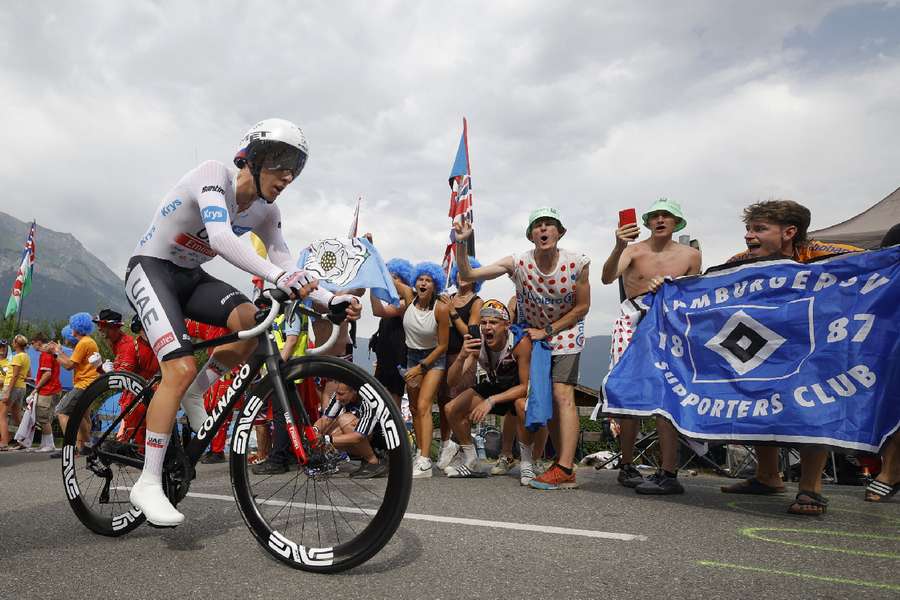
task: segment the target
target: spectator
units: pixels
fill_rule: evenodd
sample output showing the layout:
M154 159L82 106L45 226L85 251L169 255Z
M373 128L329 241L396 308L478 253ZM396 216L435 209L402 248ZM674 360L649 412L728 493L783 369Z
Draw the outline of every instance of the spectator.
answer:
M69 323L72 333L77 342L70 357L62 352L58 344L50 344L50 351L55 354L57 360L62 367L73 372L73 389L64 395L56 407L61 429L65 433L70 416L76 407L79 398L86 388L99 377L98 369L101 365L102 361L97 344L90 336L94 329L91 315L85 312L71 315ZM76 443L79 454L85 455L89 452L88 441L90 437L90 418L86 414L78 425L78 433Z
M116 352L113 367L114 371L126 371L134 373L149 382L159 369L158 361L143 330L143 325L136 314L131 321L130 328L135 337L122 334L120 329L116 330L122 339L116 345ZM121 443L134 444L133 450L139 453L143 451L146 430L145 417L147 404L142 402L133 408L123 419L116 437L117 441ZM134 399L134 394L127 390L123 390L119 400L120 410L125 411ZM101 310L100 317L104 316Z
M9 365L8 356L9 350L8 341L5 339L0 339L0 395L2 395L5 384L5 380Z
M835 243L825 243L806 238L812 215L807 208L792 200L770 200L753 204L743 210L743 220L746 226L745 241L747 250L732 257L728 263L761 258L786 257L802 263L825 256L860 251L857 247ZM787 511L793 514L815 516L824 515L828 500L821 495L822 485L821 481L828 455L828 451L816 446L800 447L801 475L799 485L799 492ZM779 448L772 446L755 446L757 465L754 477L728 486L721 486L721 492L728 493L762 495L779 494L785 491L778 465Z
M15 354L9 361L3 388L0 392L0 451L25 449L26 448L11 438L8 422L8 413L12 416L14 424L18 425L21 421L21 416L26 394L26 379L29 375L31 366L29 357L26 351L28 343L27 339L22 335L15 335L12 344Z
M453 364L462 347L464 338L474 328L477 332L481 318L480 313L483 300L477 295L481 288L482 282L473 282L459 279L457 266L453 264L449 276L449 284L458 290L450 296L448 301L450 322L446 365ZM460 380L457 386L449 386L448 376L444 376L438 391L438 400L442 445L437 464L438 469L442 470L446 468L459 451L459 445L451 439L451 429L446 410L446 404L466 388L474 384L474 379L470 381ZM497 464L509 464L511 453L508 457L501 457ZM470 264L476 268L481 266L476 259L470 258ZM501 462L506 458L506 463Z
M524 416L528 388L532 343L524 328L510 325L510 315L504 304L497 300L487 300L479 311L482 319L478 338L467 334L463 347L448 371L449 384L455 387L465 380L466 373L473 373L478 366L483 374L474 386L462 392L448 404L447 411L455 434L460 441L461 457L457 457L445 470L448 477L462 477L483 476L478 467L476 451L471 438L471 426L473 422L480 422L489 414L504 415L510 413L517 415L521 462L521 485L529 485L534 478L532 459L532 434L524 428Z
M401 399L405 390L405 381L399 369L406 369L407 359L402 315L389 317L384 316L380 318L377 332L370 340L370 349L374 350L376 358L374 376L391 394L397 406L401 407ZM386 266L397 287L404 285L411 288L414 284L413 275L414 271L411 262L401 258L394 258L387 262ZM370 293L373 314L379 317L383 314L383 305L375 295ZM405 301L401 299L401 309L405 309Z
M62 390L59 375L59 365L54 356L47 348L48 340L45 334L39 332L32 337L32 347L40 353L39 363L35 388L37 396L36 401L36 426L40 428L42 434L40 448L27 450L41 453L52 452L56 450L52 427L53 413Z
M701 268L701 256L698 250L673 241L673 234L687 226L679 203L661 197L642 217L643 223L650 231L650 237L631 246L641 233L636 223L622 225L616 231L616 243L603 268L601 279L604 284L611 284L622 276L626 298L630 299L656 289L651 282L667 277L677 277L699 273ZM645 494L679 494L685 491L677 478L678 433L665 417L656 416L662 458L661 469L645 482L633 463L635 445L640 419L619 418L621 455L618 478L619 483ZM629 299L620 306L621 313L614 326L612 338L610 370L615 366L629 344L637 323L635 311Z
M350 478L368 479L384 477L387 473L387 465L376 456L369 441L378 423L367 402L362 402L357 392L342 382L335 386L335 392L323 414L314 424L325 444L347 452L362 458L359 469L350 473Z
M882 450L882 465L881 470L874 480L870 482L865 491L865 500L871 502L879 502L887 500L900 490L900 434L895 432L891 439L886 442ZM882 248L900 244L900 224L895 224L886 234L881 243Z
M113 354L113 360L107 360L103 362L100 369L105 373L114 370L115 361L118 360L119 355L126 351L126 348L133 345L131 338L122 332L122 315L118 312L108 308L100 311L97 315L93 317L92 321L97 327L98 331L107 341Z
M396 281L402 302L400 307L385 306L378 303L379 309L375 310L376 304L373 300L373 313L380 317L403 317L407 358L405 378L418 448L413 462L413 478L431 477L433 465L430 456L430 448L433 435L433 425L431 408L446 367L446 351L449 335L449 309L447 303L438 299L445 285L444 275L439 265L429 262L416 264L414 272L414 289Z
M580 426L574 395L578 377L580 355L585 342L584 319L590 308L589 258L585 255L560 248L557 243L566 232L558 210L544 207L534 210L529 217L525 235L534 248L522 253L508 256L490 265L475 269L471 268L464 247L473 230L468 222L455 224L458 247L457 257L460 276L465 279L486 280L508 275L516 286L518 321L526 326L532 342L546 341L552 355L551 369L553 413L550 432L558 453L557 460L549 469L530 483L533 488L551 490L577 487L574 458Z

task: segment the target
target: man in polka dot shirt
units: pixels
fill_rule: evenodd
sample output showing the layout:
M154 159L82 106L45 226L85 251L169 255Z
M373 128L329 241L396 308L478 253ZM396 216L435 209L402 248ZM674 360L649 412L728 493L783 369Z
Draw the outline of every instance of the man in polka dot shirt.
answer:
M699 251L689 246L676 243L672 235L687 225L680 206L675 202L662 197L643 216L643 223L650 231L650 237L631 245L641 233L637 223L623 224L616 231L616 244L603 267L601 282L609 285L622 276L626 296L630 299L658 288L660 278L698 274L701 268L701 256ZM632 463L639 419L619 418L621 455L618 482L641 493L658 494L682 493L683 489L677 479L677 461L678 439L676 430L665 418L656 417L662 456L662 471L645 481ZM634 310L630 300L623 302L621 315L614 326L611 353L611 367L617 363L627 347L640 316L640 311Z
M575 386L578 380L579 359L585 343L584 319L590 308L589 258L582 254L560 248L557 243L566 232L557 209L544 207L531 212L525 235L534 247L519 254L511 255L483 267L471 269L465 250L457 252L459 278L474 280L490 280L506 274L516 286L517 321L525 325L532 341L546 340L551 349L554 410L551 431L558 453L557 462L543 474L531 481L530 486L537 489L568 489L577 487L573 463L579 429L579 421L574 399ZM472 232L471 224L459 223L455 226L457 243L462 245Z

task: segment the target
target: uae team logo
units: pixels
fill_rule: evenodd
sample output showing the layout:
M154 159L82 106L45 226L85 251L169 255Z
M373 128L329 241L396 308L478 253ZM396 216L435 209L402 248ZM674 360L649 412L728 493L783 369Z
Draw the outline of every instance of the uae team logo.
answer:
M741 381L767 381L784 379L796 374L815 349L813 325L813 298L805 298L777 306L744 305L716 308L686 314L686 331L687 351L694 383L721 383Z
M356 239L342 239L332 238L317 241L310 245L303 264L303 268L319 279L328 281L339 289L355 279L364 263L369 256L368 250Z

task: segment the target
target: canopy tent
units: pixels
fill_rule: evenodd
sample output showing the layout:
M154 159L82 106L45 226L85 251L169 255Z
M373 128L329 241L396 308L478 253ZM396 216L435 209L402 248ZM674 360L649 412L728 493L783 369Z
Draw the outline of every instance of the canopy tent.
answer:
M845 221L820 230L809 232L809 238L826 242L836 242L852 244L864 248L869 249L878 247L886 232L894 225L900 223L900 187L898 189L867 210Z

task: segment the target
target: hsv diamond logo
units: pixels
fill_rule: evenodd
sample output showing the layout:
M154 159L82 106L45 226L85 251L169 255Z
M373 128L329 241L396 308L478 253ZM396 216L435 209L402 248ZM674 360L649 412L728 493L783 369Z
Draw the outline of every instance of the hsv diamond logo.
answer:
M802 365L815 349L813 326L813 298L805 298L778 306L738 305L707 309L686 314L687 327L685 332L687 354L693 374L693 383L723 383L741 381L766 381L784 379L798 373Z
M731 316L716 336L710 339L704 346L723 357L738 375L744 375L761 365L779 348L786 342L784 338L751 317L744 310L740 310Z

